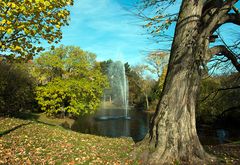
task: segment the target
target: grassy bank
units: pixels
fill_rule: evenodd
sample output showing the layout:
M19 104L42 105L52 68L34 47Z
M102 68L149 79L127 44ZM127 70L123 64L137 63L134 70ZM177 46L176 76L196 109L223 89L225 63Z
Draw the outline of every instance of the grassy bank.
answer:
M130 153L134 144L131 140L120 138L109 138L77 133L72 131L66 130L60 127L49 125L28 120L23 120L12 118L0 118L0 164L124 164L135 164L130 158L129 152Z
M129 164L140 164L137 162L132 160L130 154L133 149L134 142L126 138L110 138L78 133L63 128L59 126L66 119L45 119L46 116L42 114L31 114L34 120L25 120L13 118L0 118L0 164L68 164L91 164L95 165L108 164L112 165ZM240 157L240 142L235 142L235 143L212 146L203 146L207 151L219 158L218 164L240 164L239 155ZM36 117L35 115L41 115Z

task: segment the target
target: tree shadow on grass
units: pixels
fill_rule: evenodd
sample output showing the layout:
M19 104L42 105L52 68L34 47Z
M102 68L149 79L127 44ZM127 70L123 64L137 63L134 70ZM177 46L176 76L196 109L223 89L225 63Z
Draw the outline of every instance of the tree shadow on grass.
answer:
M33 121L37 123L38 123L50 126L59 126L64 128L65 129L69 130L70 129L71 131L71 125L68 121L64 121L57 123L52 123L48 121L43 121L41 118L40 120L41 114L39 113L23 112L18 112L16 113L15 113L8 115L8 117L12 117L24 120ZM1 136L1 131L0 134Z
M40 117L39 114L35 113L20 112L12 114L11 115L11 116L17 118L25 120L30 120L37 121L39 118Z
M1 137L10 133L11 132L16 130L24 126L31 124L33 122L27 122L29 123L25 123L17 126L11 129L1 132L0 133L0 137Z

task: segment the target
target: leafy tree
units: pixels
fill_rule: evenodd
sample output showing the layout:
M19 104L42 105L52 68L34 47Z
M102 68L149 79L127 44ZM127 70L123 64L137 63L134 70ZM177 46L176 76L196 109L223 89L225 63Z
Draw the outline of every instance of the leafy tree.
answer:
M157 82L154 86L152 90L152 97L155 101L156 98L158 100L162 92L164 83L165 81L166 76L167 72L167 66L164 66L162 69L161 76L159 77Z
M17 0L19 1L11 0L0 0L0 48L1 56L9 57L7 58L12 59L19 56L26 59L31 59L33 55L45 49L41 45L43 41L47 41L50 44L54 42L58 43L62 37L61 27L68 24L69 16L69 12L67 9L68 6L73 4L73 0Z
M134 67L133 68L133 69L137 75L138 75L139 79L137 79L136 78L135 83L139 88L144 97L146 110L149 110L149 105L150 105L149 101L149 97L154 83L154 80L149 76L145 75L145 71L148 70L148 66L144 65L138 65Z
M164 82L166 77L167 69L167 64L169 59L169 53L161 51L157 51L150 53L146 58L147 64L148 62L148 66L147 68L151 73L156 75L158 80L152 88L151 93L151 109L154 109L155 111L159 98L159 97L162 91Z
M43 53L36 61L36 68L38 68L34 70L41 74L46 73L48 74L44 77L48 79L42 86L37 87L36 92L38 102L41 106L41 109L49 114L56 114L60 112L71 113L69 114L78 115L93 112L98 107L104 88L107 87L107 81L106 77L101 72L100 64L95 61L96 56L90 52L86 52L82 50L78 47L70 46L62 46L49 52Z
M199 106L197 110L196 111L196 116L198 121L207 123L211 122L215 119L215 115L219 114L221 111L220 109L216 109L219 107L214 106L214 103L215 97L219 97L210 94L215 91L219 88L221 88L221 83L219 78L217 77L209 77L203 80L202 79L200 91L201 90L198 102Z
M199 107L196 112L197 118L199 122L207 123L211 123L215 121L220 117L222 116L220 115L226 111L232 112L229 110L233 109L233 110L238 108L240 110L239 108L240 106L239 102L240 98L239 94L240 88L239 83L240 85L239 75L235 73L235 74L228 75L214 76L210 76L202 81L201 86L201 91L199 99Z
M146 58L146 62L150 65L148 65L149 67L148 68L152 73L157 75L157 78L160 78L162 75L164 67L167 65L168 61L169 54L166 52L153 52L149 54L148 55Z
M235 5L239 0L208 0L204 1L198 0L182 0L179 13L168 14L164 15L164 11L170 11L165 8L178 2L174 0L142 0L144 8L154 8L156 15L151 19L155 21L147 25L154 29L156 34L164 28L168 28L171 22L177 20L175 28L175 33L171 49L170 58L167 74L159 104L150 125L150 129L149 133L139 147L145 149L144 155L141 151L141 157L145 164L167 164L177 162L181 162L187 164L199 164L213 160L214 158L205 152L197 136L195 114L196 106L200 85L201 79L204 73L204 69L209 61L215 56L224 56L227 60L231 61L236 70L240 72L240 67L238 58L238 54L234 54L224 45L211 45L210 43L214 38L214 32L224 24L229 23L240 25L239 13ZM152 26L153 24L158 26Z
M140 103L142 103L141 99L142 97L141 92L142 94L140 86L137 84L142 81L138 74L137 73L131 66L128 66L126 67L127 62L124 67L129 69L125 69L128 80L129 90L129 101L130 105L137 106L138 106L137 108L139 109L145 107Z
M34 98L35 96L34 91L35 85L35 81L33 77L29 74L28 69L28 64L18 64L20 63L9 64L1 63L0 66L0 113L10 115L20 111L32 110L35 104Z
M101 70L104 75L108 75L108 70L110 66L113 62L110 58L109 60L100 62Z
M46 112L48 115L57 114L60 112L63 112L75 115L80 115L88 113L90 113L96 110L100 102L100 99L99 99L102 95L103 89L101 89L97 83L93 81L89 81L89 79L83 78L79 80L77 79L62 79L56 78L45 86L41 86L37 88L36 92L37 98L37 100L40 105L42 110Z

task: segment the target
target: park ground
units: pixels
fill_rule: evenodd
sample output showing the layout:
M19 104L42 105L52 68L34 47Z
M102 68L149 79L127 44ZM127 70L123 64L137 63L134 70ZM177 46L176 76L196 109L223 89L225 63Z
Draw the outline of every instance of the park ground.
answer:
M134 142L128 138L111 138L79 133L65 129L59 125L62 121L67 119L58 120L54 119L48 119L42 115L36 119L26 120L10 117L0 117L0 164L55 164L102 164L119 165L123 164L136 165L142 163L139 161L135 161L130 157L134 147ZM240 141L227 144L211 146L204 146L209 153L213 154L219 158L219 164L240 164ZM71 120L66 121L71 123Z

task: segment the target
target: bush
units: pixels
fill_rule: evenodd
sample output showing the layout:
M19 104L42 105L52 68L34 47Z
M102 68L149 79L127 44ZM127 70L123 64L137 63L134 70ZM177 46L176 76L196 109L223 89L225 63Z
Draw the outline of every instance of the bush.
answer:
M0 66L0 113L3 114L12 114L20 111L31 110L32 110L34 105L35 105L34 97L34 80L30 75L28 72L27 64L7 64L1 63Z
M83 114L90 113L97 109L100 103L100 98L103 92L102 88L95 86L97 85L95 82L87 80L82 78L81 80L71 79L62 79L58 78L45 85L46 86L41 86L36 88L36 99L41 107L41 109L47 113L49 115L55 115L59 113L78 115Z
M197 120L205 123L209 123L212 122L218 118L221 114L221 113L230 108L240 106L239 100L240 100L239 75L237 72L236 74L219 76L213 77L209 77L206 79L202 81L201 88L201 92L199 102L199 107L197 111L196 110Z

